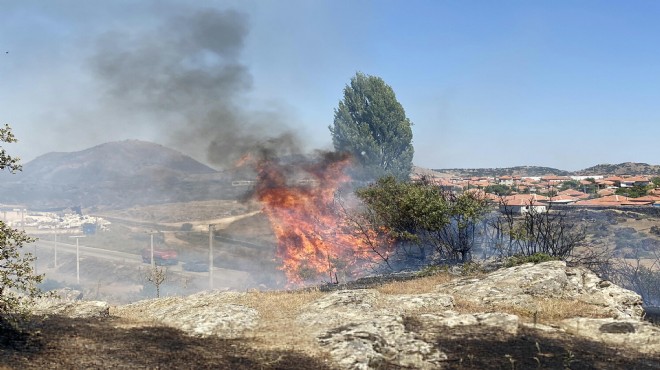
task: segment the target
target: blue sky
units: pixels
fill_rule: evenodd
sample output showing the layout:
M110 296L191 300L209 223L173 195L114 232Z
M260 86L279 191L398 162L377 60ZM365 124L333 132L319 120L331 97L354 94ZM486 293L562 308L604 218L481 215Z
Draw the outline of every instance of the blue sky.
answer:
M184 59L174 53L191 49L180 45L176 33L187 29L188 14L209 10L223 13L232 8L244 35L239 35L221 63L241 66L241 80L230 96L217 92L246 123L249 134L268 136L287 131L297 132L308 150L332 148L328 128L345 86L357 71L381 77L393 88L413 124L414 164L429 168L539 165L575 170L601 163L640 162L660 164L660 52L658 48L660 1L202 1L189 5L187 1L0 1L0 122L11 124L20 142L6 147L27 161L49 151L74 151L113 140L142 139L169 145L207 162L203 140L213 126L221 131L222 122L202 127L172 106L153 111L153 101L133 104L134 91L108 99L108 88L126 86L136 89L146 85L120 84L109 75L114 67L98 72L108 58L123 66L122 55L148 44L174 61L215 69L217 60L198 50ZM201 132L194 140L181 132L187 128ZM150 71L148 66L134 76L143 79ZM165 64L153 73L168 71L171 65ZM144 41L164 36L158 42Z

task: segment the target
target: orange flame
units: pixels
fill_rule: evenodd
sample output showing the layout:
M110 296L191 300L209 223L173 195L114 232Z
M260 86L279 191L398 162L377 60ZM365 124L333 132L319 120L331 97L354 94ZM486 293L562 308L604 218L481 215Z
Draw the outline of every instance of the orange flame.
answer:
M265 213L270 221L278 241L277 255L283 262L281 268L285 273L290 284L300 285L306 282L324 280L336 281L338 272L354 277L358 276L363 263L370 261L374 261L377 257L363 239L355 234L337 205L335 195L338 189L351 179L343 172L349 164L349 157L333 155L317 163L307 163L299 166L287 165L271 160L265 160L258 164L258 174L257 197L263 204ZM305 174L306 180L292 182L292 180Z

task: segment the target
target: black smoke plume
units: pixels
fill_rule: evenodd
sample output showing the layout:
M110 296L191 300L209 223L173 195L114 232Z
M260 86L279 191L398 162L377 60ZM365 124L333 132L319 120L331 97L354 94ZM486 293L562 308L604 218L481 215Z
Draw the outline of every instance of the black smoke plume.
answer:
M129 32L118 31L106 34L98 41L96 49L90 60L92 69L104 88L103 101L114 110L120 110L130 122L122 123L126 129L154 130L158 136L164 137L168 144L198 158L223 167L231 167L245 154L265 149L284 155L297 154L299 146L298 138L283 124L284 119L278 111L266 112L250 109L247 95L252 87L252 75L240 59L249 28L247 16L231 10L221 11L208 9L178 16L167 20L152 29Z

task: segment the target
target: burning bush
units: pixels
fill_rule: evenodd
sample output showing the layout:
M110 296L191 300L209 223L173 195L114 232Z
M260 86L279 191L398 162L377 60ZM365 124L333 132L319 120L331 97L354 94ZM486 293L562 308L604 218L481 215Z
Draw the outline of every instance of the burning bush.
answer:
M381 258L373 247L377 245L387 249L386 242L382 237L377 244L371 244L357 234L350 220L343 211L343 204L337 197L339 189L351 180L344 172L349 163L349 156L331 153L314 160L288 160L268 158L260 160L255 164L257 169L257 185L255 189L255 196L263 205L264 212L268 217L278 241L277 255L282 261L281 268L285 273L290 284L300 284L311 282L337 282L339 277L352 278L358 277L366 267ZM367 234L377 237L370 229ZM306 181L298 181L302 177Z

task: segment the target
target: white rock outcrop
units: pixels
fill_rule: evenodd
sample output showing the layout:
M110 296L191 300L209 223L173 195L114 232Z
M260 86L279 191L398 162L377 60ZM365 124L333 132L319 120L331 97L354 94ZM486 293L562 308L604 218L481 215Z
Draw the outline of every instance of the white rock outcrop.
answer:
M441 362L448 358L445 354L434 349L432 344L417 339L415 334L406 330L401 314L421 308L433 308L443 310L453 307L453 299L449 296L441 294L405 295L382 295L378 291L367 289L363 290L342 290L331 293L305 306L297 319L298 324L308 328L316 336L319 343L343 369L366 369L379 368L385 363L407 368L426 369L438 368Z
M35 301L31 308L32 313L38 315L58 315L75 318L109 317L109 303L102 301L65 301L57 299L42 298Z
M115 313L121 316L138 316L143 320L152 320L184 331L192 335L205 337L212 335L229 339L242 337L247 330L253 329L257 325L259 316L257 310L231 302L244 293L226 292L203 292L186 297L174 297L146 300L115 308Z
M82 318L105 317L109 316L109 303L102 301L89 301L81 300L82 292L67 288L52 291L51 295L35 299L30 309L33 314L40 315L59 315L74 318Z
M560 327L568 333L588 338L592 340L606 343L610 345L619 347L624 346L634 349L642 353L653 354L655 355L660 354L660 327L654 326L651 323L635 320L596 319L586 318L572 318L564 320L560 323Z
M564 261L551 261L537 264L529 263L514 267L497 270L480 278L469 277L437 286L438 292L451 294L469 300L488 305L506 304L526 308L533 311L535 307L535 298L555 298L576 300L600 306L614 318L621 319L641 319L643 312L641 296L633 292L619 287L601 279L588 269L580 267L567 267Z

